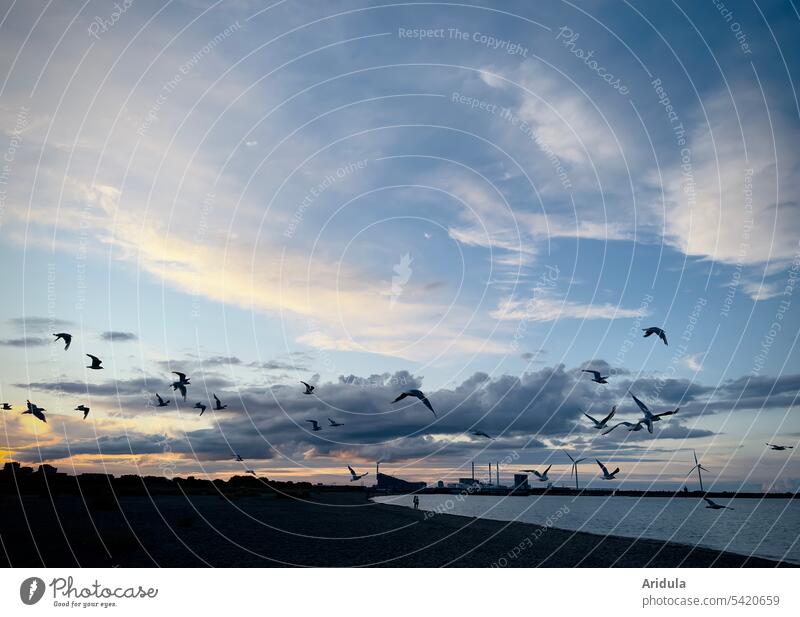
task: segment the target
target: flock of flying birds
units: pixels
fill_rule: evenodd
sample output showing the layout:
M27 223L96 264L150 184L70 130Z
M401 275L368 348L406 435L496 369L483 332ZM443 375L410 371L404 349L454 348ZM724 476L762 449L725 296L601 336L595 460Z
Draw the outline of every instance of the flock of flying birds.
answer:
M634 422L624 421L609 425L616 412L615 405L603 419L599 420L584 412L596 430L602 430L602 435L606 435L620 427L625 427L630 433L646 429L653 434L653 425L664 417L676 414L680 408L659 413L653 413L646 404L633 394L629 393L642 413L641 417ZM416 398L437 417L436 412L426 395L418 389L409 389L399 394L391 403L396 403L408 397ZM173 392L179 392L185 402L190 380L184 372L172 371L179 378L171 384ZM29 414L46 423L45 409L27 400L27 410L21 414ZM595 459L601 470L600 478L604 480L616 480L616 476L620 471L619 466L611 472L600 460ZM658 336L664 344L668 345L665 331L658 327L643 328L645 338L654 335ZM64 351L69 350L73 337L69 332L53 333L55 341L64 340ZM608 375L604 376L598 371L584 368L582 372L591 374L593 383L607 384ZM553 465L549 465L543 472L531 469L520 470L535 475L540 482L549 482L548 472ZM93 370L103 370L102 360L91 354L85 354L92 362L85 368ZM572 462L571 478L574 473L577 490L578 476L577 465L586 458L575 459L569 453L565 452ZM368 472L359 475L352 467L348 466L351 483L367 476ZM707 497L703 497L709 509L733 509L729 507L717 504ZM155 407L168 407L171 401L164 399L156 392ZM73 409L82 413L85 421L91 409L82 403ZM790 446L766 443L771 450L783 451L794 448ZM213 409L218 412L227 408L213 392L215 402ZM314 419L305 420L312 425L310 430L315 432L323 430L319 422ZM305 389L304 394L313 395L315 386L300 380ZM473 435L489 439L495 439L484 431L472 430ZM201 417L208 407L203 402L198 402L192 407L200 410ZM345 425L328 417L329 428L341 427ZM695 454L695 465L690 472L701 469L708 471L697 462ZM7 411L13 409L9 403L2 403L1 409ZM237 453L234 460L244 462L244 458ZM246 473L257 475L254 470L246 469Z

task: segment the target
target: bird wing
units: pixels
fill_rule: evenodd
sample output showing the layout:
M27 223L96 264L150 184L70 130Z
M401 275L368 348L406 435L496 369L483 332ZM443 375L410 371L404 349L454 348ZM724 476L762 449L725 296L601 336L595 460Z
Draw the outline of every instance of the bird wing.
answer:
M315 389L309 384L301 380L300 383L304 385L308 391Z
M635 402L641 410L643 412L648 415L650 412L649 408L639 399L632 393L629 393L632 397Z
M436 413L428 399L424 396L422 396L421 400L425 405L427 407L431 410L435 417L436 417Z
M541 478L542 476L542 474L536 470L533 470L532 473L537 477Z
M547 469L545 470L544 475L546 476L551 468L552 466L553 465L549 465Z
M604 475L608 475L608 471L606 467L597 459L596 460L597 464L599 465L604 474Z
M616 406L613 406L612 409L608 415L603 419L601 423L604 424L608 422L615 414L616 410Z
M212 393L213 397L218 405L222 404L221 403L220 400L216 395L215 393Z
M91 354L85 354L92 359L92 365L99 365L101 362L101 360L97 357Z
M639 422L639 424L643 424L646 425L648 432L652 434L653 432L653 422L651 418L645 418L645 419Z
M612 475L612 476L618 473L619 473L620 469L618 466L610 475Z
M709 505L716 506L717 504L710 499L706 497L703 497L703 498Z
M654 417L658 418L671 415L677 414L680 408L676 408L675 410L664 412L658 414L654 414Z
M583 369L582 372L590 373L593 374L596 379L600 379L600 373L599 371L589 370Z
M185 400L187 392L186 387L184 384L179 384L178 383L177 388L181 393L184 400Z
M157 392L156 394L155 394L160 404L163 404L163 400Z
M586 413L584 413L585 416L590 419L593 423L598 424L600 424L595 418Z
M628 422L620 422L607 429L603 431L602 435L606 435L610 433L618 427L623 425L628 426L633 426L633 424Z
M409 396L409 394L405 392L402 392L397 398L392 401L392 403L395 403Z
M177 375L178 376L180 381L184 381L186 380L186 376L184 373L176 371L172 371L172 373Z
M354 471L352 467L348 466L348 470L349 470L352 476L356 476L357 475L355 471Z
M664 331L662 329L658 334L661 339L665 344L666 345L668 345L668 343L666 335Z
M644 333L645 332L644 336L645 338L648 337L653 334L653 330L650 328L643 329Z

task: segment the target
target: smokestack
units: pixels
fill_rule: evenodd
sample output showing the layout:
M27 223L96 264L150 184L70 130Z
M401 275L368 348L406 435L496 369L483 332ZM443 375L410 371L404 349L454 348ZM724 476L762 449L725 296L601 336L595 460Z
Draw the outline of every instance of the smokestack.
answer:
M475 474L474 459L471 464L472 471L471 473L471 477L474 482L475 478Z
M499 469L499 462L496 462L496 483L498 487L500 486Z
M489 473L488 480L489 484L492 484L492 470L491 463L488 464L489 469Z

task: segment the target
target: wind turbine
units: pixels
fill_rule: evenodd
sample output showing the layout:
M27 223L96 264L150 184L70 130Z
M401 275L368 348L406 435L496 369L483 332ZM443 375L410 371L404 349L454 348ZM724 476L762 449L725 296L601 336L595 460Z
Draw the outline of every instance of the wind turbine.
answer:
M702 481L702 476L701 471L705 471L709 472L709 470L702 466L699 462L696 455L696 451L694 449L693 451L695 466L688 472L687 476L691 474L693 471L697 470L700 487L702 492L704 492L704 489Z
M563 452L569 457L572 462L572 466L570 476L575 475L575 480L576 490L579 490L577 465L587 458L583 458L575 459L566 451Z

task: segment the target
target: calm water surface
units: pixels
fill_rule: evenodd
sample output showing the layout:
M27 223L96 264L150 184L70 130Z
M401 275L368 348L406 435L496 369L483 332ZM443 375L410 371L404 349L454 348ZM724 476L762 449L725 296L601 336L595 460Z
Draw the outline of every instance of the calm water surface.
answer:
M800 564L800 501L780 499L714 499L719 504L732 506L734 510L709 510L701 499L686 498L578 497L564 496L496 497L492 496L420 495L420 509L489 519L544 524L549 517L553 526L563 529L631 537L666 540L773 559L780 559ZM410 494L375 498L377 502L411 507L413 498Z

